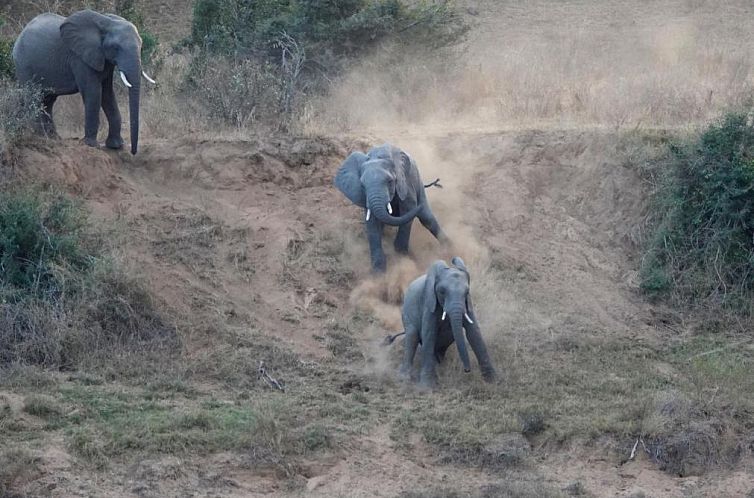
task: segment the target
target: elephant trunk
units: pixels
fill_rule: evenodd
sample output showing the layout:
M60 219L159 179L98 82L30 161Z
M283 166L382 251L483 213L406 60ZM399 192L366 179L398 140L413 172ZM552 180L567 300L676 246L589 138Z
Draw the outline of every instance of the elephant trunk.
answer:
M123 66L119 65L118 70L123 72L130 86L128 89L129 97L129 114L131 142L131 153L136 155L138 148L139 128L140 91L142 71L138 53L129 57L128 62L123 64Z
M382 193L369 193L367 197L367 204L368 208L378 220L385 224L392 226L398 226L403 225L409 222L417 215L421 208L421 205L418 205L407 213L400 216L393 216L388 213L387 208L389 200L386 194Z
M463 366L464 372L471 372L470 362L463 331L463 323L465 311L464 306L460 304L455 304L450 306L450 310L448 312L453 335Z
M139 83L134 83L132 88L129 89L129 111L130 123L131 145L131 153L135 155L137 153L139 133L139 117L140 95L140 87Z

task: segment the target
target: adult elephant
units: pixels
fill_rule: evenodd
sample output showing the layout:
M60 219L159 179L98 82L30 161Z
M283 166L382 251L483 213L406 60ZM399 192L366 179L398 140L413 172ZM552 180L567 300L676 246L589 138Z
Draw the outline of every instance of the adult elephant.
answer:
M433 387L436 383L436 364L442 361L448 348L455 342L465 372L470 372L471 368L469 356L466 346L466 338L477 358L484 381L492 382L495 378L496 374L483 339L470 295L470 275L461 257L454 257L451 261L451 266L440 260L433 263L425 275L419 277L411 283L406 291L402 311L402 317L404 332L387 338L388 343L405 334L405 352L400 372L402 377L410 378L415 353L418 345L422 345L420 379L420 384L425 387ZM467 334L464 339L464 328Z
M365 154L361 152L352 152L335 175L334 184L351 202L365 209L365 221L373 271L384 272L386 268L386 261L382 245L382 238L384 225L399 227L394 246L398 253L408 253L411 225L415 216L439 241L446 243L450 241L442 230L431 210L416 163L402 150L389 144L384 144L370 150Z
M142 41L135 26L121 17L111 14L103 14L90 10L82 10L66 18L52 13L41 14L27 24L16 41L12 51L18 82L38 84L44 89L44 111L40 125L45 132L55 135L55 128L52 116L53 107L58 96L81 93L85 108L85 143L96 148L100 107L104 112L109 124L106 146L112 149L122 149L121 118L113 87L114 70L117 65L121 79L129 92L129 108L131 139L131 153L136 154L138 146L139 124L140 84L142 75L151 82L155 83L143 71L141 65L141 49Z

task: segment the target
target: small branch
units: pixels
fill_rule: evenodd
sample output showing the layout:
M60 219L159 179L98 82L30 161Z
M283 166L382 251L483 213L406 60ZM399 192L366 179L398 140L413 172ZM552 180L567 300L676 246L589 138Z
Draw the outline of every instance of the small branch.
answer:
M424 185L424 188L436 187L441 189L444 187L439 183L440 181L440 179L438 177L437 179L430 183L426 185Z
M267 372L263 361L260 362L258 369L258 379L262 378L270 387L275 388L285 393L285 390L281 384Z
M630 461L634 459L636 452L640 439L638 437L634 445L633 446L631 453L628 460Z

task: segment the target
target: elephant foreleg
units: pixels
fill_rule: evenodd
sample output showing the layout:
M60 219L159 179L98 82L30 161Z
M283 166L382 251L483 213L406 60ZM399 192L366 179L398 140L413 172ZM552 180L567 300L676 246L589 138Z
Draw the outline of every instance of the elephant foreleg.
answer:
M373 218L366 222L366 229L369 245L372 268L374 272L384 272L386 269L386 258L382 246L383 224L375 219Z
M436 368L437 360L435 351L436 347L436 337L437 333L434 323L435 321L431 315L429 319L425 319L422 328L422 362L419 379L420 386L431 388L437 384L437 379Z
M119 149L123 147L123 140L121 134L122 123L121 116L117 103L113 86L113 75L112 73L103 81L102 90L102 107L109 124L108 136L106 140L106 147L113 149Z
M412 224L414 220L412 220L407 223L399 227L394 243L394 247L397 253L408 254L409 250L409 244Z
M80 88L85 110L85 137L84 142L88 145L94 147L98 147L97 136L99 127L100 111L102 104L102 84L93 77L87 80Z

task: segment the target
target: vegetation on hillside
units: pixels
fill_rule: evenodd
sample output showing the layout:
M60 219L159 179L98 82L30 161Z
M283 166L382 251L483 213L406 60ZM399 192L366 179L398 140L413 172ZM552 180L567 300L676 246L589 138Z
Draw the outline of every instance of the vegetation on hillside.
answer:
M16 364L32 364L58 368L69 368L92 360L102 353L115 348L134 348L146 342L174 339L174 331L156 309L150 295L139 282L119 269L105 250L104 238L89 226L86 213L81 205L64 194L31 190L6 190L0 200L0 345L0 367Z
M0 36L0 82L4 79L11 79L14 75L14 67L12 59L12 54L13 40ZM4 18L0 15L0 29L2 28L5 22Z
M713 309L723 308L754 317L754 208L754 130L749 113L735 112L726 115L690 141L671 143L667 157L658 170L653 208L655 214L653 232L642 265L642 288L651 296L669 296L677 304L702 304Z
M382 44L392 42L427 53L457 44L469 29L451 3L445 0L410 3L399 0L350 0L334 2L317 2L305 0L195 0L191 34L186 43L199 50L189 80L192 89L203 96L211 116L237 126L260 120L282 120L284 125L291 120L294 112L301 109L306 95L326 93L329 85L349 64ZM233 109L226 109L226 101Z

